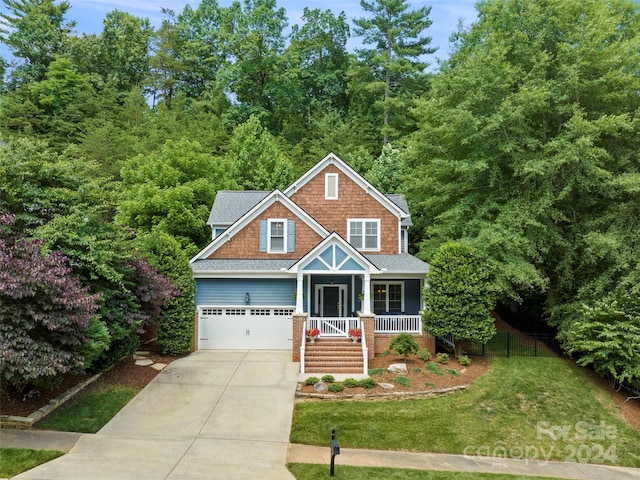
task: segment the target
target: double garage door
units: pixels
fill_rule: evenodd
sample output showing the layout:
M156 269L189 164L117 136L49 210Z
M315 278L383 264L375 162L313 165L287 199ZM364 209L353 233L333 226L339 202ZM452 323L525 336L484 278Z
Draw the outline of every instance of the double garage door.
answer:
M257 307L219 306L211 307L199 306L198 311L198 349L285 349L290 350L292 346L292 328L293 324L292 317L294 309L290 307Z

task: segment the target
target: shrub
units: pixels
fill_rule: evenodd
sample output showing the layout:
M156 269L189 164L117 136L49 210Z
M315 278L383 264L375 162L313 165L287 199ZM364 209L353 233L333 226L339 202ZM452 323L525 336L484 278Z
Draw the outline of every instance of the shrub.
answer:
M361 387L368 389L375 387L377 385L377 381L375 379L371 378L365 378L367 379L362 379L359 383Z
M335 381L335 377L332 375L325 375L322 377L322 381L328 383L334 383Z
M321 380L317 377L310 377L305 380L305 385L314 385L320 381Z
M425 382L424 385L425 388L436 388L436 384L432 382Z
M441 353L436 354L437 361L443 364L447 364L449 360L449 354L443 352Z
M456 370L451 368L447 368L449 369L446 369L447 373L451 375L458 376L461 374Z
M344 386L342 384L338 383L333 383L328 386L328 391L335 393L338 393L343 391L344 390Z
M398 375L394 380L394 382L400 385L407 387L411 386L410 385L409 379L406 376L402 375Z
M402 332L392 339L389 345L389 349L395 352L395 354L404 357L405 364L409 355L417 353L420 347L415 339L411 334L406 332Z
M414 367L413 370L414 373L422 373L422 368L416 367Z
M463 366L468 366L472 364L471 360L468 356L464 355L460 355L462 356L458 357L458 362Z
M380 375L386 370L383 368L377 368L375 369L370 369L368 370L368 374L369 376L376 375Z
M358 381L353 378L346 378L343 383L345 387L350 388L354 388L359 386L360 384Z
M417 355L423 362L427 363L430 359L432 354L431 353L428 349L422 348L418 351Z
M427 370L437 375L444 375L440 368L436 363L432 362L428 362L427 365Z

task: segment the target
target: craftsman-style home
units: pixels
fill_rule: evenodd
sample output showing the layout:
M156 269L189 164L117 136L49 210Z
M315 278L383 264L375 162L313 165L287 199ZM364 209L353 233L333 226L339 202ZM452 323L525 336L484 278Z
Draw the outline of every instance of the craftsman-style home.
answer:
M334 154L329 154L284 191L221 191L217 194L207 223L211 226L213 241L190 261L197 285L196 349L291 349L294 361L300 361L304 373L309 344L305 332L316 328L321 332L317 344L338 340L349 343L349 332L356 328L363 335L353 348L360 349L362 362L357 365L366 370L367 359L385 350L391 337L401 331L415 334L421 344L434 351L433 339L423 332L419 313L422 307L421 292L429 265L407 253L408 233L412 223L405 198L401 195L384 195Z

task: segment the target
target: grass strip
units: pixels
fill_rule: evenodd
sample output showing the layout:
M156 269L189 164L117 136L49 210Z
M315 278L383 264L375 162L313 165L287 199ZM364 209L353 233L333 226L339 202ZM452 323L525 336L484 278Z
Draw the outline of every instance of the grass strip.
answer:
M96 391L80 395L77 400L63 406L36 424L36 428L50 430L86 433L95 433L100 429L135 396L136 391L130 387L108 386Z
M39 465L52 460L64 454L64 452L49 450L37 450L17 448L0 448L0 477L10 477L31 469Z
M336 477L345 480L561 480L557 478L547 477L529 476L472 472L453 472L387 468L375 467L363 467L345 466L337 464L335 468ZM298 480L315 480L329 477L329 466L316 464L288 464L288 468Z

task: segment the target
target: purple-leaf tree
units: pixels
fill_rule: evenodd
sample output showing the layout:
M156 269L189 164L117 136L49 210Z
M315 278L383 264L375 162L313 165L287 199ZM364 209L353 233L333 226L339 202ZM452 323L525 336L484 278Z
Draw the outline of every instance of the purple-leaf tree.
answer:
M1 214L0 219L0 382L21 392L28 384L44 378L57 375L83 366L84 360L80 350L86 340L84 332L99 306L98 301L100 294L91 295L86 288L72 275L65 256L58 251L44 256L41 249L43 242L9 235L9 228L13 221L13 215Z

